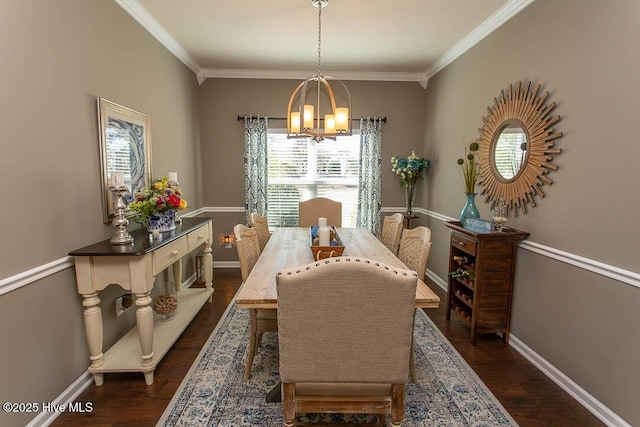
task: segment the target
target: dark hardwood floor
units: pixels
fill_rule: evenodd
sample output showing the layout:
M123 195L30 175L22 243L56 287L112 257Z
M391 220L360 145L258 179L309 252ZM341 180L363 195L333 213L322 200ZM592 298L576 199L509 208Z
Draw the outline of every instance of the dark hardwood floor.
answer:
M239 269L216 269L214 273L214 288L213 303L206 304L161 362L155 372L155 383L146 387L142 374L105 374L104 386L98 387L92 384L77 398L75 402L91 402L94 410L89 414L64 413L54 421L53 426L154 426L169 402L240 285L241 278ZM441 309L426 311L429 316L499 400L520 426L573 426L587 427L605 425L509 346L504 344L497 336L481 336L475 347L470 344L468 326L453 314L449 323L445 318L445 304L441 302ZM439 295L442 301L446 302L446 294L435 285L431 284L432 289Z

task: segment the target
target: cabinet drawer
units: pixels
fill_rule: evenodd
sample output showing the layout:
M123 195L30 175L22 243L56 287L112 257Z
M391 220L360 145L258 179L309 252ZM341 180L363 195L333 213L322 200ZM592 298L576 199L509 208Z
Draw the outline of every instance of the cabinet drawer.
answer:
M459 249L471 255L475 256L476 250L476 241L455 233L451 233L451 246Z
M206 223L206 224L196 230L189 233L187 237L188 245L188 251L190 252L194 250L203 244L209 239L211 235L210 230L210 223Z
M153 274L154 276L158 274L175 262L179 260L187 254L187 238L182 238L159 249L153 253Z

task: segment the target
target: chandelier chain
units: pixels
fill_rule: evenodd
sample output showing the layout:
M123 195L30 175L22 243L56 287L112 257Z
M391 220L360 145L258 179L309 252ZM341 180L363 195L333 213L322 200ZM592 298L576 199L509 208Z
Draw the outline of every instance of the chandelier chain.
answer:
M321 73L321 13L322 9L321 5L318 5L318 74L320 77Z

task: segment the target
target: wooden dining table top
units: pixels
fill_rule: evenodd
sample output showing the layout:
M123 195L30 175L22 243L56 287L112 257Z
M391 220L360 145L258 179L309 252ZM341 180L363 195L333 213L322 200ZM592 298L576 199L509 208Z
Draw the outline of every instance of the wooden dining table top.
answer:
M275 229L269 240L248 277L236 295L235 299L237 307L250 309L261 308L276 309L277 305L276 275L279 271L304 265L314 261L311 250L310 231L309 227L283 227ZM399 268L408 268L393 253L368 230L361 228L336 228L337 233L345 249L342 256L353 256L366 258ZM441 299L420 279L416 291L415 308L438 308Z

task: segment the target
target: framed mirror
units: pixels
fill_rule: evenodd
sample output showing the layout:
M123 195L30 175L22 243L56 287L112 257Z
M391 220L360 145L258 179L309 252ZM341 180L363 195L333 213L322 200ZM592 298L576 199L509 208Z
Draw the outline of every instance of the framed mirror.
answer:
M548 173L552 170L557 170L557 165L551 162L554 154L559 154L561 150L553 147L556 139L562 136L562 132L556 132L553 127L560 119L559 115L552 115L556 103L546 104L549 92L539 95L540 85L522 81L509 86L507 90L503 90L498 98L494 98L494 104L487 108L488 114L482 118L484 125L480 130L479 151L480 171L479 182L483 187L481 194L486 195L486 201L491 203L492 210L500 199L504 200L509 213L517 215L519 209L526 214L526 204L536 205L534 196L545 197L541 188L544 184L551 185Z
M150 185L151 175L151 160L150 121L149 116L102 98L98 98L98 111L101 172L101 184L103 196L103 220L106 224L114 218L114 210L112 196L109 185L114 182L116 174L120 174L129 190L130 194L142 188Z

